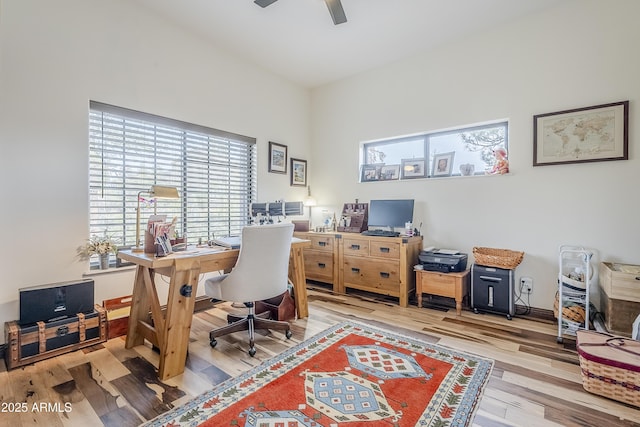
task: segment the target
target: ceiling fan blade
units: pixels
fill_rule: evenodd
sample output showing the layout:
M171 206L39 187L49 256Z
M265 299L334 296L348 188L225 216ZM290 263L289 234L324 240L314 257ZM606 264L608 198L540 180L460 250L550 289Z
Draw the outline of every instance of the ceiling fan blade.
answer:
M345 13L340 0L324 0L328 8L334 23L336 25L346 22L347 20Z
M254 0L254 3L264 8L270 5L276 1L278 0Z

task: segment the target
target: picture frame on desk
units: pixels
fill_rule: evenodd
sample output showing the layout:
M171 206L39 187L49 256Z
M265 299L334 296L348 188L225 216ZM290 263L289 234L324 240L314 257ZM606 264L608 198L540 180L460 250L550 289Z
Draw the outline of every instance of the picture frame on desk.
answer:
M406 179L427 178L427 171L426 162L425 158L414 158L410 159L401 159L401 179Z
M380 180L380 175L383 164L364 164L361 168L361 177L360 182L372 182Z
M432 176L434 177L451 176L455 152L447 152L447 153L434 154L432 169Z
M380 181L398 180L400 173L400 164L394 165L385 165L381 167L380 172Z

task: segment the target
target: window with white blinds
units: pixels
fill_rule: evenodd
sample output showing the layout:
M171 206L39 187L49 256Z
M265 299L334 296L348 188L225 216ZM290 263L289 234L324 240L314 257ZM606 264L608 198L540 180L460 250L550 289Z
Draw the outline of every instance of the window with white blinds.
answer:
M141 233L149 216L155 213L166 215L168 220L177 217L177 231L180 236L186 235L191 243L207 240L214 236L238 235L242 227L250 222L249 207L256 197L256 139L140 112L91 101L89 119L90 235L108 234L116 238L120 246L133 246L136 241L136 210L138 193L149 189L153 184L178 187L180 200L148 200L141 196Z

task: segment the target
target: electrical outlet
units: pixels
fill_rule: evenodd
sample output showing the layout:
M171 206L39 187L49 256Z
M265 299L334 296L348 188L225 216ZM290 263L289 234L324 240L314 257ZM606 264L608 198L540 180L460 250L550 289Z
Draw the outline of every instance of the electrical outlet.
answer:
M531 294L532 292L533 286L533 282L532 278L528 277L522 277L520 280L520 288L522 293Z

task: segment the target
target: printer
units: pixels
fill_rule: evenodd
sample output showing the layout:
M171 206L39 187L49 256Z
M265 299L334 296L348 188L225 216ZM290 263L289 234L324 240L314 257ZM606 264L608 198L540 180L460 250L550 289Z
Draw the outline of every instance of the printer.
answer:
M420 252L419 257L419 261L424 270L441 272L445 273L454 272L461 272L466 270L468 255L455 250L445 249L437 249L429 248Z

